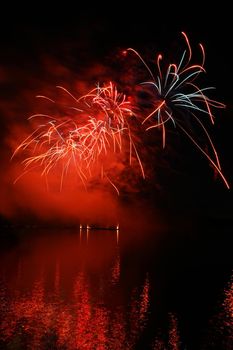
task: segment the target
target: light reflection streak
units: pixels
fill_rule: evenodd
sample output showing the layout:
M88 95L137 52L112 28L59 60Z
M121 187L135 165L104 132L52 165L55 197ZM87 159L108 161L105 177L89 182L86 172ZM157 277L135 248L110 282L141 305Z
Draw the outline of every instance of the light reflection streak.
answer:
M221 349L231 350L233 347L233 274L230 280L225 289L224 289L222 302L219 308L219 312L217 312L209 322L209 327L203 347L204 350Z

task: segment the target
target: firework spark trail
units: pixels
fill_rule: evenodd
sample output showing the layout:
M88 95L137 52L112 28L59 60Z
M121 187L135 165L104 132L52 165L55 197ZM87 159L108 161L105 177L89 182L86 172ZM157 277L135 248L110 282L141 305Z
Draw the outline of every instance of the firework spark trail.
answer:
M230 187L225 177L222 172L217 152L212 140L203 123L195 113L202 113L208 117L213 125L214 123L214 117L211 111L212 107L219 108L225 108L224 104L211 99L205 95L206 91L213 89L213 87L199 88L195 81L201 73L205 72L204 66L205 60L205 52L203 46L199 44L201 51L202 59L200 64L192 64L192 49L186 34L182 31L188 50L184 51L178 64L170 63L165 71L161 65L162 57L160 53L157 58L157 66L158 72L156 77L153 73L151 69L142 57L136 50L129 48L126 50L133 52L141 61L149 74L151 80L145 81L141 83L144 89L150 92L154 108L143 120L141 124L146 126L146 131L156 128L162 128L163 149L166 144L166 130L167 126L170 121L182 131L193 143L199 150L209 161L219 174L228 189ZM186 125L187 120L194 120L200 126L208 141L214 156L210 156L196 140Z
M88 176L91 176L93 168L100 162L101 172L119 195L119 190L103 169L102 159L107 156L109 152L118 153L123 151L124 140L127 139L129 146L129 160L130 164L133 151L139 164L143 177L145 177L142 164L131 134L128 119L133 115L130 103L124 94L118 92L116 87L111 81L108 86L98 86L85 95L78 99L62 86L56 86L63 91L74 100L76 106L69 106L69 109L75 111L75 118L58 118L45 114L38 114L32 115L29 119L38 119L41 123L14 151L12 158L20 151L30 150L33 155L26 158L21 162L24 166L24 172L14 181L16 182L26 173L37 167L42 168L41 175L47 176L60 162L62 165L60 188L62 188L63 180L71 165L74 165L77 175L85 186ZM48 100L49 102L56 103L54 100L42 95L36 97ZM45 118L46 122L42 123Z

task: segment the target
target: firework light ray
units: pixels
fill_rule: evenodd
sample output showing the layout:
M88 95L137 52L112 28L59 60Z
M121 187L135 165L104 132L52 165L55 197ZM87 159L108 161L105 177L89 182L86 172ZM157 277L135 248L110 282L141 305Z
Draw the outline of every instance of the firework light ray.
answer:
M188 50L184 51L178 64L170 63L165 70L161 63L163 58L161 54L158 54L156 62L157 64L157 75L153 74L152 70L140 54L134 48L128 48L127 51L132 52L139 58L146 70L152 80L144 81L140 83L144 91L150 94L148 103L152 103L154 107L153 110L143 117L141 124L145 126L146 131L157 128L162 128L162 143L164 149L166 142L166 131L170 121L182 131L192 142L197 148L208 160L220 176L228 189L231 188L222 171L217 151L209 134L201 119L196 113L208 116L211 123L214 124L214 118L211 108L225 108L225 104L212 99L205 95L206 92L215 88L211 87L199 88L195 82L201 73L206 73L204 66L205 60L205 51L203 45L199 44L202 57L200 64L191 64L193 55L191 46L187 35L182 31ZM204 149L192 134L192 130L187 126L187 122L194 121L200 126L203 132L206 137L212 153L213 157Z

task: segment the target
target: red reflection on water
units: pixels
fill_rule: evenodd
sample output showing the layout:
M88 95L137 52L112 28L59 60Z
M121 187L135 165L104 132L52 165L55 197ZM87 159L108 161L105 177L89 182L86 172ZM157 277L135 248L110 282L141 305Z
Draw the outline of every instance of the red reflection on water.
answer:
M148 278L146 278L143 285L140 289L136 288L133 290L131 303L130 308L130 332L128 335L128 340L131 345L135 343L142 331L145 327L147 320L148 316L149 298L149 289L150 287Z
M147 277L143 286L143 289L141 294L140 309L139 313L141 322L142 321L144 321L147 315L147 313L149 305L149 288L150 286L148 277Z
M0 278L4 281L1 290L1 305L0 340L7 348L12 347L38 349L56 348L93 350L118 349L132 349L146 324L149 304L149 295L150 285L148 276L142 285L131 290L129 304L122 302L122 291L120 284L121 257L115 236L111 233L107 236L101 238L101 232L94 236L92 232L88 232L89 238L80 240L79 232L75 235L66 237L66 241L58 237L56 243L51 250L54 239L40 239L31 244L25 245L13 256L9 255L4 262L6 279ZM18 265L13 269L7 264L7 258Z
M74 288L74 304L75 308L74 321L75 326L74 333L75 344L75 348L86 349L105 349L106 344L108 339L107 332L107 327L109 323L108 313L106 308L103 304L99 304L92 303L91 297L89 291L89 286L86 280L85 275L81 273L77 278Z
M175 350L179 350L180 348L180 337L178 327L178 321L174 314L170 314L170 319L169 336L169 342L168 340L169 345L169 349Z
M153 347L152 349L155 350L165 350L166 348L165 344L163 340L157 337L156 336Z
M119 249L117 249L117 252L114 264L112 268L112 271L111 282L114 284L118 283L120 278L120 256Z
M178 326L178 320L176 316L171 313L167 316L169 316L168 325L168 333L167 335L165 331L162 335L161 333L161 329L158 333L155 338L152 347L153 350L180 350L181 348L181 344Z
M225 291L225 297L223 305L225 313L225 325L231 328L231 332L232 338L233 340L233 276L228 286Z
M218 315L217 314L217 319L213 321L215 321L214 338L216 338L216 342L220 343L223 348L227 350L233 348L233 274L227 286L224 291L224 299L221 308L222 309Z
M213 350L217 349L232 350L233 348L233 274L230 280L223 292L223 298L221 304L218 305L216 314L210 319L205 337L204 337L202 349L205 350Z

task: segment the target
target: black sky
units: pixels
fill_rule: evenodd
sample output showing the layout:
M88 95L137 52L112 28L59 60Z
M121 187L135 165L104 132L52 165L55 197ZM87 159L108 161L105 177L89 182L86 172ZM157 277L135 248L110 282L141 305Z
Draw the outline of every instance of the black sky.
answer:
M56 50L60 42L73 40L85 42L93 56L103 54L116 47L127 47L132 46L137 48L154 45L155 49L164 50L172 47L175 42L180 42L179 36L181 31L185 31L194 43L203 42L206 48L207 56L207 62L212 72L216 74L216 80L221 82L221 77L226 76L231 63L232 54L230 54L231 36L231 9L223 2L204 6L202 2L188 2L184 4L176 2L171 5L169 2L160 3L148 1L142 2L119 2L109 3L91 2L64 2L60 4L44 4L40 2L31 4L5 5L1 11L0 20L0 36L2 59L10 52L17 54L26 55L44 46L48 50Z
M206 66L210 82L221 90L226 103L232 106L231 97L231 66L232 62L231 37L232 19L230 7L222 2L205 6L202 2L171 3L167 2L119 2L109 3L93 2L66 2L51 4L36 3L15 5L7 4L3 7L0 16L0 36L1 62L15 61L16 66L18 60L35 60L39 52L43 51L57 55L61 50L62 44L64 52L64 43L77 42L80 48L79 52L73 52L73 56L78 55L84 60L101 60L113 50L120 48L133 47L142 51L149 48L156 54L157 50L170 53L183 42L179 32L186 31L194 47L200 42L204 44L206 51Z

